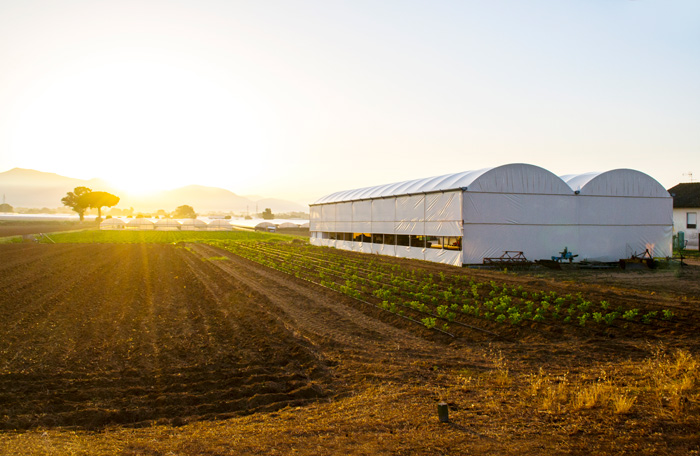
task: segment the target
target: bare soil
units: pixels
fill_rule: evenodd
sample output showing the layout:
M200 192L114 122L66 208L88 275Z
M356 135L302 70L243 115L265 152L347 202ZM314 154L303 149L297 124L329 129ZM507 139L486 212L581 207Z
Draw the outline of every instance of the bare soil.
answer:
M675 404L671 392L639 394L630 411L617 412L601 401L589 407L571 408L572 398L584 388L604 381L611 391L641 391L654 374L647 359L668 360L677 349L697 356L700 351L698 332L698 265L682 269L597 274L579 271L510 273L463 269L391 258L387 261L435 271L564 292L581 292L592 298L632 303L641 308L672 308L679 315L675 322L656 326L631 325L604 332L587 330L547 331L527 326L509 329L508 341L476 333L455 340L372 306L203 244L174 245L0 244L0 428L0 453L7 454L495 454L698 454L700 450L698 384L694 375ZM439 423L436 411L438 401L449 403L450 423ZM569 397L548 399L554 390Z

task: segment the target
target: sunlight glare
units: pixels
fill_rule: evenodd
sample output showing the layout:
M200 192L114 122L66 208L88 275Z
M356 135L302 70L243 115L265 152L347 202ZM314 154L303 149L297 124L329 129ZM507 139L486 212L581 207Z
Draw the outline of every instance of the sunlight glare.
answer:
M211 157L211 176L223 181L225 173L244 168L255 169L263 166L263 157L269 147L263 130L261 109L245 90L233 93L202 73L163 64L137 60L103 64L66 72L60 77L55 76L32 94L32 98L19 119L14 141L26 156L34 155L43 158L37 169L51 168L69 175L98 176L120 188L139 194L196 183L190 175L192 162L202 167L203 157ZM237 176L238 183L252 177L250 172ZM69 164L63 157L71 157Z

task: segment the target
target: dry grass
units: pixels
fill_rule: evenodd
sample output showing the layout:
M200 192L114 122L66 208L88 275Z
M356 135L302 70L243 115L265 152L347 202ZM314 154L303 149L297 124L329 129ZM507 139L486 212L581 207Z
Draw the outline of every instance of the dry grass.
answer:
M612 408L615 414L625 414L629 413L633 405L637 399L637 396L631 396L626 393L622 393L612 398L611 403Z
M367 382L357 385L354 394L306 406L219 421L197 422L180 427L156 426L140 429L112 428L99 433L52 430L0 434L0 455L196 455L297 454L301 455L344 454L380 455L423 454L563 454L686 454L697 446L684 430L697 429L700 424L698 405L697 359L687 351L666 352L660 349L646 359L580 370L548 373L543 367L531 372L507 360L503 351L486 351L486 358L491 360L490 369L463 367L442 370L416 365L416 369L434 372L422 382L396 383ZM450 405L450 424L439 423L436 405L442 399Z
M603 378L588 386L583 386L577 391L573 391L572 394L571 405L574 410L590 409L603 404L610 398L613 387L605 377L605 373L603 371Z
M700 378L700 372L698 360L687 350L679 350L669 353L661 347L656 347L654 351L654 356L649 359L638 369L637 374L644 379L645 389L649 391L654 399L658 412L665 416L679 418L693 405L697 405L700 400L700 395L698 391L698 382Z
M643 403L646 412L655 415L683 419L688 408L699 403L698 379L700 375L697 359L687 350L677 350L671 354L657 348L650 357L640 362L629 362L615 368L615 380L611 379L604 370L592 381L583 376L574 379L567 373L560 375L547 375L541 367L537 374L528 374L525 378L526 389L524 393L540 405L542 410L555 413L566 411L579 411L597 408L611 411L616 414L628 414L638 401Z

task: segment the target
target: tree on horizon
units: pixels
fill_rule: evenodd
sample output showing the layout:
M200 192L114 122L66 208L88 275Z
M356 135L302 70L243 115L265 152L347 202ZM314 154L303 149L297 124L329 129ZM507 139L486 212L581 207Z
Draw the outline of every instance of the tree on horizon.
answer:
M93 191L89 188L80 186L74 189L74 191L68 193L61 201L65 206L69 207L79 215L81 223L84 219L84 213L89 208L98 210L98 221L101 220L101 208L106 206L109 207L115 206L120 200L120 198L110 193L102 191Z
M86 210L89 206L83 198L85 195L90 193L93 191L89 188L80 186L75 188L73 192L67 192L67 195L61 199L63 205L71 208L75 212L79 215L80 222L84 221L84 214Z
M177 207L173 213L171 217L178 219L192 218L193 219L197 217L197 215L194 210L192 206L186 205L182 205Z
M110 193L102 191L94 191L86 194L81 197L87 205L87 207L98 210L98 221L102 221L101 214L101 208L107 206L105 207L110 207L114 206L120 202L120 198Z

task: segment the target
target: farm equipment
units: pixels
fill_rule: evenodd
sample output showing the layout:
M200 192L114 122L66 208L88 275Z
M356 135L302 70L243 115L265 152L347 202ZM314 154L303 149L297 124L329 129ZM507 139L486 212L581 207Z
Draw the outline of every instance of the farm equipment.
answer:
M635 253L628 259L620 259L619 264L621 269L638 269L644 267L650 268L651 269L655 267L654 259L647 248L644 253L640 254Z
M550 260L560 263L565 260L568 260L569 263L572 263L574 258L578 257L578 254L574 255L572 252L568 251L568 247L565 247L563 251L559 252L560 256L552 256Z
M510 266L524 266L530 264L522 251L506 251L499 257L483 258L483 265L493 265L505 267Z

